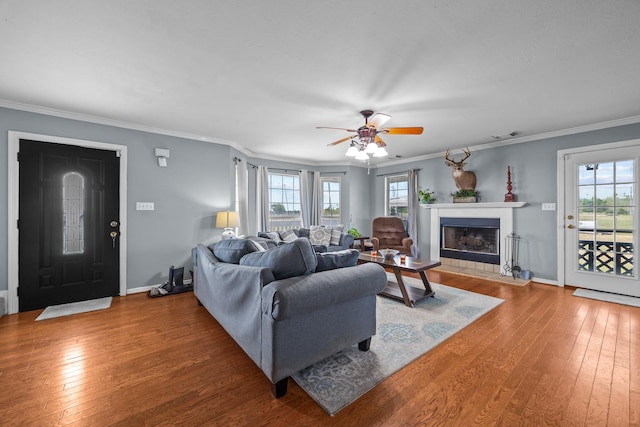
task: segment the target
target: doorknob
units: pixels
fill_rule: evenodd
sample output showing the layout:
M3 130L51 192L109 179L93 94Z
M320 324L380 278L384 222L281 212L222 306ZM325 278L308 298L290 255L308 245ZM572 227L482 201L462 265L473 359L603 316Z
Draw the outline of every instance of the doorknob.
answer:
M567 224L567 228L572 229L576 228L575 227L573 224L569 224L568 226Z

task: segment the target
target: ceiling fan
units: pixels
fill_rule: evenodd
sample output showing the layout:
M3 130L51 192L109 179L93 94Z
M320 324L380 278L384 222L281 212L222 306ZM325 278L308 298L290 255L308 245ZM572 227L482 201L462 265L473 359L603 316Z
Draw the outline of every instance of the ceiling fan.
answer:
M381 128L381 126L389 120L392 116L382 113L375 113L371 110L363 110L359 112L365 118L365 124L357 129L318 126L317 129L333 129L344 130L348 132L354 132L355 134L341 139L328 144L330 146L336 145L346 141L352 141L346 155L353 156L358 160L368 160L368 154L372 154L375 157L382 157L388 155L384 148L386 144L379 135L382 134L409 134L418 135L423 133L423 127L397 127Z

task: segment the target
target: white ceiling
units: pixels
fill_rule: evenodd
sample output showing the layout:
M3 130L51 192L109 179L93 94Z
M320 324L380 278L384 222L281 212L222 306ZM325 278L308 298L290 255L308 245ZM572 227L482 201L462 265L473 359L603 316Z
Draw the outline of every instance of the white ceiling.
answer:
M27 109L33 106L82 117L230 144L252 156L320 164L345 162L346 143L330 148L326 144L349 135L344 131L315 129L316 125L355 128L364 123L358 112L367 108L393 115L387 126L424 126L424 135L386 135L388 160L440 153L449 148L475 146L493 141L492 136L518 131L522 138L615 120L640 121L640 2L636 0L372 0L366 1L326 0L313 2L296 0L55 0L0 0L0 99L3 105Z

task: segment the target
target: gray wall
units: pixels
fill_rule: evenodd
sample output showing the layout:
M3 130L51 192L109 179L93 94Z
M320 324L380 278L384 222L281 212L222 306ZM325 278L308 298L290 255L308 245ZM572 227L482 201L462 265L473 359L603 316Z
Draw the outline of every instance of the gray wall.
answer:
M506 191L507 165L511 166L514 193L519 201L527 202L526 207L514 209L514 231L522 238L519 261L521 268L531 270L536 277L553 281L557 280L557 246L556 211L541 211L541 204L547 202L557 203L556 173L556 158L558 150L640 138L640 123L606 129L487 149L475 150L467 161L466 170L473 170L477 176L477 189L480 193L482 202L503 202ZM451 201L450 193L455 190L450 168L444 164L443 157L379 168L371 178L374 191L372 217L384 215L384 178L377 175L395 172L405 172L412 168L419 168L419 188L435 191L438 202L447 203ZM430 252L429 235L431 213L429 209L420 209L419 220L419 245L421 256L427 257ZM460 158L460 152L454 152L456 158Z
M128 149L128 257L127 288L136 288L159 284L166 281L170 265L190 267L190 250L197 242L210 242L223 231L214 228L216 211L229 209L232 199L231 176L233 164L228 146L78 121L4 108L0 108L0 141L4 148L0 150L0 190L2 194L0 210L0 223L7 224L7 158L8 130L125 145ZM0 271L7 272L7 226L1 225L0 238L4 243L0 248ZM153 151L157 147L171 150L167 168L159 168ZM155 202L155 211L135 211L136 201ZM0 276L0 291L8 289L6 273Z
M384 214L384 178L378 175L419 168L419 188L435 190L439 202L448 202L454 187L450 169L445 166L441 157L368 170L364 167L342 165L319 167L246 157L236 150L228 146L8 109L0 107L0 138L5 148L0 151L0 190L3 194L0 210L0 224L7 224L7 134L9 130L126 145L129 153L128 180L128 263L127 282L130 289L158 284L166 280L169 265L190 267L190 249L199 242L209 243L219 239L222 230L215 228L215 212L232 208L234 197L234 180L233 157L239 157L251 163L274 168L320 170L324 176L340 176L342 181L342 220L346 225L355 226L364 234L370 234L371 219ZM540 210L542 202L556 202L556 151L563 149L640 138L640 123L601 130L489 149L473 150L468 166L478 177L478 189L484 202L502 201L506 190L506 165L512 166L512 179L517 200L529 202L526 207L515 210L515 231L523 238L521 266L532 271L536 277L556 281L556 212ZM429 253L429 209L420 209L419 220L420 250L423 256ZM255 234L255 169L249 167L250 234ZM170 149L169 168L158 168L154 152L155 147ZM6 227L0 225L0 237L5 243L0 249L0 269L7 271L7 240ZM155 212L135 211L136 201L150 201L155 203ZM7 289L6 275L0 275L0 291Z

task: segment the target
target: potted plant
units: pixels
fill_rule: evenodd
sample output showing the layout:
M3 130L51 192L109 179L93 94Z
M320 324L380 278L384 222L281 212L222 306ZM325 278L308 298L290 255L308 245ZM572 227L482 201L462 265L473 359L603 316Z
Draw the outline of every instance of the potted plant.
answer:
M357 238L361 237L361 235L357 229L355 228L357 227L352 227L346 232L351 235L355 238Z
M422 204L430 204L436 202L436 200L435 193L428 189L424 191L422 190L418 190L419 202Z
M479 195L479 192L473 189L461 189L451 194L453 197L453 203L473 203L477 202L477 199Z

